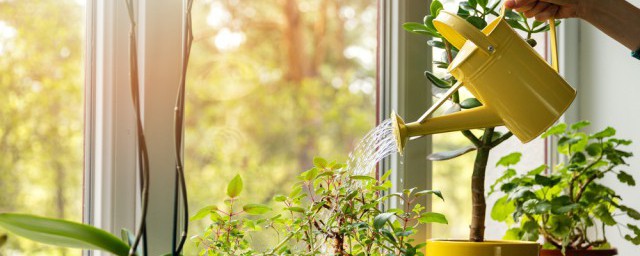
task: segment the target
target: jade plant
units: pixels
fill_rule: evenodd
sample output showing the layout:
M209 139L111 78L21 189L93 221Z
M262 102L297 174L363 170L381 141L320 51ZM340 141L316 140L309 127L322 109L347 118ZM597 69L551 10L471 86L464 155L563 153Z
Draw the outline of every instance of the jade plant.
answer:
M425 207L416 202L418 198L429 195L434 195L442 199L440 191L407 189L401 192L383 195L392 185L388 178L390 171L378 179L369 176L355 175L348 172L343 164L333 162L329 163L321 158L314 158L314 167L300 174L297 181L288 195L275 195L273 200L282 207L275 210L260 204L239 204L242 187L242 179L237 175L227 186L227 198L222 205L206 206L193 216L192 221L208 217L211 221L202 234L193 238L201 250L200 255L380 255L423 255L419 250L426 244L422 241L415 241L412 237L419 225L427 223L448 223L442 214L426 211ZM251 232L267 232L278 239L268 249L257 251L252 247ZM398 198L402 203L400 208L389 208L387 202L391 197Z
M484 185L488 160L491 150L512 136L511 132L503 133L496 131L494 127L488 127L475 132L468 130L459 131L470 141L471 145L457 150L432 154L428 158L433 161L439 161L448 160L476 150L476 157L474 163L471 188L472 198L472 218L470 228L469 240L479 242L484 240L484 234L486 210L485 190ZM431 38L426 42L430 46L444 50L442 58L432 61L437 68L446 70L457 54L458 50L439 33L433 24L433 20L443 9L443 4L438 0L433 0L430 6L430 15L426 15L422 23L410 22L404 24L404 30ZM479 29L487 27L487 18L499 16L499 9L501 1L474 0L460 2L456 14ZM532 38L533 34L547 32L550 26L539 21L530 21L521 13L517 13L511 10L506 10L504 19L514 29L520 31L525 35L525 39L532 47L536 45L536 41ZM445 112L449 113L474 108L483 105L475 98L471 97L463 99L459 93L455 91L450 100L452 107ZM446 90L452 87L457 81L454 77L447 73L441 76L426 70L425 75L434 87Z
M635 186L636 183L632 175L627 172L628 165L626 161L632 154L623 148L632 142L614 137L616 130L610 127L598 132L590 134L580 131L590 123L583 121L570 125L562 123L549 129L542 137L557 137L557 151L567 160L557 165L546 175L547 166L543 165L520 175L513 167L520 159L521 154L516 152L502 158L497 164L507 169L491 188L492 192L498 190L506 193L494 206L491 216L495 220L508 223L512 226L505 235L505 239L515 239L537 241L540 237L544 237L545 247L566 250L581 250L595 248L609 248L606 231L606 226L617 226L626 239L636 245L640 245L640 227L624 221L626 216L633 220L640 220L640 212L625 205L623 200L615 189L602 183L602 179L608 176L615 176L622 186Z

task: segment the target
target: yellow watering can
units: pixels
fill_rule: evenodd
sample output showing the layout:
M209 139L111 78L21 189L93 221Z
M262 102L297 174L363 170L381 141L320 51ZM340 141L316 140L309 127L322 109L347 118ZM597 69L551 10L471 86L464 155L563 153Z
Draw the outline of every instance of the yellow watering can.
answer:
M399 152L402 152L408 138L419 136L461 130L484 128L504 125L520 140L524 143L531 141L552 125L568 108L576 96L576 92L557 72L557 53L554 21L550 20L551 32L553 69L504 20L504 9L502 14L481 31L460 17L442 10L433 22L437 30L453 45L460 50L447 69L458 81L447 93L415 122L405 124L401 117L392 112L394 133L398 146ZM437 117L427 118L455 92L463 85L484 105L475 108Z

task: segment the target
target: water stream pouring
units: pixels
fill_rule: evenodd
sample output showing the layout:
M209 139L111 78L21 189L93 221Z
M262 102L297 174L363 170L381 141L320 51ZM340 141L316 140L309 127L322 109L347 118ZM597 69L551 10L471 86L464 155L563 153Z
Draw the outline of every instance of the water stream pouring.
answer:
M491 127L504 125L523 143L531 141L553 124L568 108L576 96L576 92L557 72L557 53L554 21L550 20L551 32L553 68L509 26L505 19L503 10L502 14L480 31L465 20L443 10L433 22L437 30L454 46L460 50L447 69L458 81L445 95L415 122L406 124L400 116L392 112L393 132L401 154L408 138L446 132ZM428 117L463 85L483 104L479 107L432 118Z

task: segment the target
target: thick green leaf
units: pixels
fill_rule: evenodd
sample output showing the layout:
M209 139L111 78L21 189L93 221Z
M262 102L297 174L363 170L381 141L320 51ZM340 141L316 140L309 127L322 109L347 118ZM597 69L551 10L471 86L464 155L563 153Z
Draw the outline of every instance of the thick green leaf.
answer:
M559 135L565 132L567 128L567 124L565 123L560 123L550 128L544 133L541 136L541 138L545 138L552 135Z
M433 29L420 23L412 22L408 22L403 24L403 28L407 31L417 34L422 35L437 37L441 37L441 36L434 27Z
M549 230L552 233L558 236L563 237L570 233L572 229L572 225L573 221L567 216L563 215L551 215L548 222Z
M515 29L521 30L527 32L527 30L519 21L511 19L507 19L506 21L509 25L510 26Z
M259 204L247 204L243 206L243 210L249 214L256 215L264 214L265 213L270 211L272 209L271 208L265 205Z
M442 3L438 0L434 0L431 2L430 9L430 14L435 17L436 16L438 15L440 11L444 8Z
M390 218L396 214L391 212L390 212L387 212L379 214L374 218L373 228L380 230Z
M17 235L42 243L63 247L101 250L115 254L124 256L128 255L129 250L129 246L115 236L105 231L92 226L64 220L47 218L24 214L2 213L0 216L0 226L9 231Z
M466 20L474 26L479 29L483 29L487 26L487 22L483 19L479 17L473 16L469 17Z
M631 186L635 186L636 184L633 176L621 170L617 176L620 182L625 183Z
M425 75L430 82L435 86L439 88L447 89L451 87L451 84L437 77L432 73L428 71L425 71Z
M479 5L484 8L487 7L488 1L489 0L476 0Z
M482 106L482 103L478 100L475 98L467 98L460 103L460 106L464 109L470 109Z
M519 152L515 152L501 158L497 163L496 166L504 166L506 167L517 164L519 162L522 155L523 154Z
M446 218L443 214L431 212L429 212L422 214L418 219L420 223L433 223L448 224L448 222Z
M230 182L227 187L227 196L234 198L238 196L242 191L243 187L243 182L241 177L238 173Z
M427 41L427 44L430 46L443 49L445 48L444 42L434 39L432 40ZM446 63L442 63L445 64L446 66Z
M505 196L497 200L492 209L491 214L491 218L497 221L502 222L506 221L509 216L515 211L515 205L511 202L507 200L507 196Z
M451 151L434 153L427 156L427 159L433 161L442 161L452 159L463 155L469 152L476 150L476 146L468 146L463 148Z

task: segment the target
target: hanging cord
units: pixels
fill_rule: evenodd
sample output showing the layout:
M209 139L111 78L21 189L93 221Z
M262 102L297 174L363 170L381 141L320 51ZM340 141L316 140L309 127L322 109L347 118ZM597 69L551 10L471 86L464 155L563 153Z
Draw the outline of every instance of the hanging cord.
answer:
M187 193L183 165L182 153L184 125L185 93L186 85L186 76L193 38L191 13L193 0L187 0L185 12L185 18L182 42L182 67L181 74L174 111L174 135L176 164L175 169L176 173L174 191L174 205L173 234L172 253L174 256L180 254L187 237L189 216L188 209ZM183 217L182 231L180 234L180 240L176 242L178 235L179 201L182 203ZM179 199L179 194L183 196Z
M146 219L148 207L149 187L149 167L148 152L141 118L138 69L137 51L136 24L134 14L133 0L125 0L128 11L130 23L129 45L130 63L130 78L132 98L136 116L137 140L137 146L138 168L141 181L141 191L142 211L139 224L134 241L130 248L129 255L134 256L141 239L144 239L143 254L147 255L146 244Z

